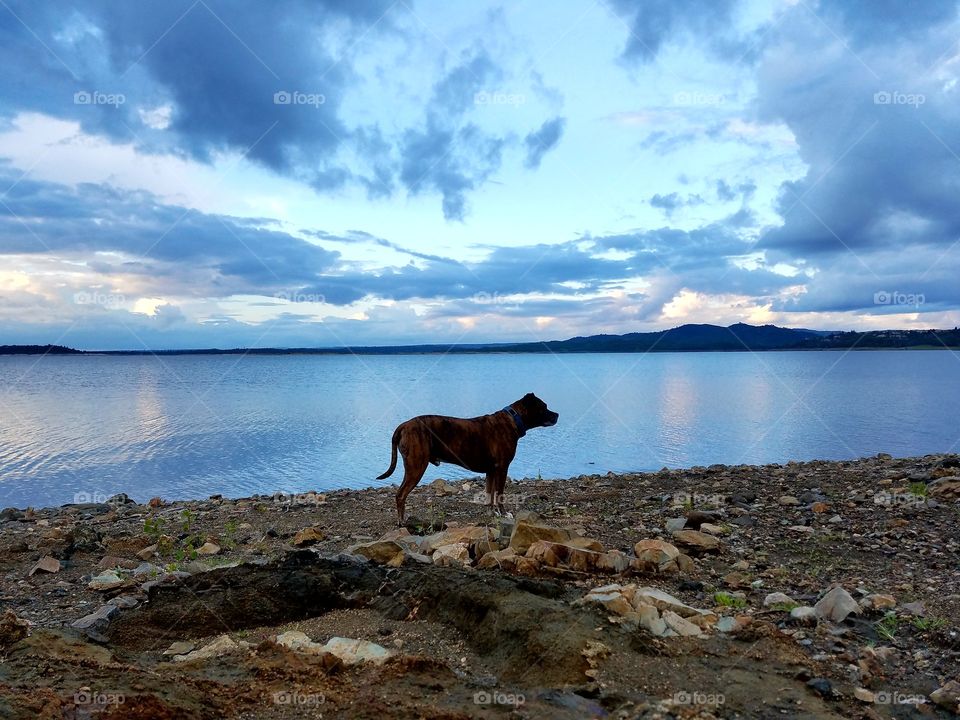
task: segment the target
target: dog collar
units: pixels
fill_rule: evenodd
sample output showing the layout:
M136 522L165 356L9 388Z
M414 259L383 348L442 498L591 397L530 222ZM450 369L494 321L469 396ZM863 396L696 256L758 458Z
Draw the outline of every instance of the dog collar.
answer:
M502 410L512 417L516 425L520 437L525 436L525 427L522 418L516 410L509 405Z

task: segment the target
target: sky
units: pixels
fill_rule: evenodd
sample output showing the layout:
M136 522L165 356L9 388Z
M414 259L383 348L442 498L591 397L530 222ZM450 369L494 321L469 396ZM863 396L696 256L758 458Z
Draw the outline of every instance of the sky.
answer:
M0 344L51 343L86 349L152 349L525 341L663 329L690 322L771 324L819 329L950 328L960 325L960 20L957 1L843 0L537 0L446 2L439 0L173 0L147 2L0 0Z

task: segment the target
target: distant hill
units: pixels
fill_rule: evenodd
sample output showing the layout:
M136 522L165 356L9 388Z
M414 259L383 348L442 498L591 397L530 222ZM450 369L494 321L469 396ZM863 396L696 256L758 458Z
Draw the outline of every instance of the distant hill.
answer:
M854 331L823 331L785 328L772 325L755 326L738 322L728 327L705 324L688 324L662 331L616 335L603 334L552 341L519 343L463 344L434 344L391 346L368 346L325 348L285 348L168 350L155 352L139 350L97 352L110 355L152 355L222 354L241 355L347 354L368 355L409 354L550 353L570 353L585 352L608 353L728 351L819 350L856 349L960 348L960 327L949 330L891 330L862 332ZM60 346L8 346L0 346L0 354L92 354Z
M82 354L82 351L58 345L0 345L0 355L38 355L54 354L58 355L73 354Z

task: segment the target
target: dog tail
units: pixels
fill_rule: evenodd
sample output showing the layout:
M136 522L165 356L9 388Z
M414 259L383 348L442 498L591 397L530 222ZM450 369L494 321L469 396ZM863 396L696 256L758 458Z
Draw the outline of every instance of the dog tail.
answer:
M397 463L397 454L400 431L399 426L393 433L391 444L392 444L391 451L391 460L390 465L386 472L376 478L382 480L390 476L395 470Z

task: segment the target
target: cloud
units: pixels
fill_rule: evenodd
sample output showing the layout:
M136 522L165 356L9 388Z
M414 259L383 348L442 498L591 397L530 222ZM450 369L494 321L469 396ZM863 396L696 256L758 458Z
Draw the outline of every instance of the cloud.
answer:
M645 62L652 61L666 42L678 35L710 36L723 30L728 26L736 0L606 0L612 9L623 19L629 31L627 42L622 55L627 59L635 59Z
M527 154L525 164L528 169L538 169L544 155L558 144L563 134L566 121L560 116L547 121L536 131L529 133L524 140Z

